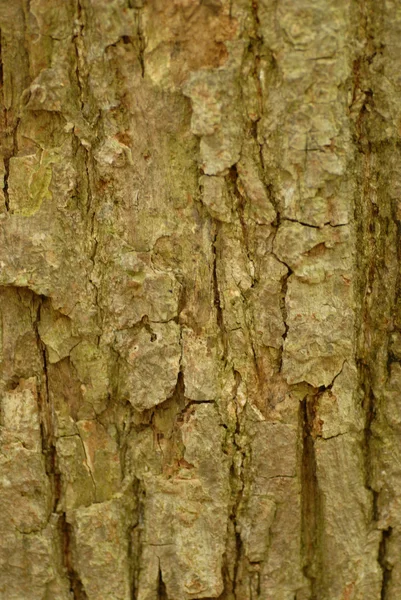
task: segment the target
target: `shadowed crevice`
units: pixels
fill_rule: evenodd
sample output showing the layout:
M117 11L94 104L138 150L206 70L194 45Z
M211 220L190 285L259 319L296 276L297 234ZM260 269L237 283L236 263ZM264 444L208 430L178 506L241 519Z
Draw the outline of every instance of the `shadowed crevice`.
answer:
M316 396L308 396L300 403L300 416L302 436L301 485L301 534L304 566L303 571L306 578L310 581L311 591L310 600L319 600L318 589L319 558L319 530L321 518L321 496L318 484L315 447L314 427Z
M88 600L88 597L85 591L84 586L77 572L74 568L71 549L72 541L72 526L67 522L65 513L63 513L60 518L62 541L62 545L64 566L66 570L68 579L70 584L70 589L74 600Z
M382 537L380 542L378 560L383 573L381 589L380 594L380 600L389 600L388 592L389 586L391 579L392 567L387 559L388 547L389 542L392 532L392 528L390 527L387 529L382 531Z
M164 583L162 577L162 573L160 563L159 564L158 587L157 590L157 600L168 600L168 597L165 584Z

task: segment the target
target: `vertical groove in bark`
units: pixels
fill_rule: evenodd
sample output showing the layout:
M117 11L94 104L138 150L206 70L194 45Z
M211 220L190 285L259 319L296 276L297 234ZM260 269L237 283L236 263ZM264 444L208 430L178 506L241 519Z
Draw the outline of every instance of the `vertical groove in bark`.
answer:
M82 80L81 82L80 63L82 59L83 61L79 47L80 43L82 46L82 31L85 25L82 23L83 13L82 6L80 0L76 0L76 16L74 34L73 39L72 39L74 48L75 56L75 68L76 82L78 89L78 98L80 105L81 110L85 109L84 108L84 88Z
M60 475L58 471L56 446L55 445L55 425L54 408L52 404L49 388L49 380L47 350L45 345L42 341L38 329L41 318L41 313L44 297L36 297L37 308L33 326L35 333L37 346L42 362L42 369L38 398L40 423L42 438L42 450L45 460L46 473L51 484L52 496L52 510L56 512L61 492Z
M315 403L317 399L313 396L308 396L300 403L300 416L303 442L302 449L301 474L302 540L304 559L304 573L311 585L311 593L310 600L319 600L319 592L317 586L319 574L319 563L320 541L319 534L321 513L320 508L320 494L318 484L314 437Z
M279 372L283 371L282 370L283 364L283 353L289 329L287 321L287 311L286 300L288 288L288 282L289 278L293 271L286 265L288 270L286 274L282 278L281 290L280 297L280 311L281 311L284 328L284 332L282 336L283 341L282 343L279 361Z
M224 315L222 307L222 301L220 296L218 276L218 271L219 251L221 231L221 224L217 221L214 222L215 231L212 243L213 265L212 273L213 281L213 301L216 313L216 322L223 349L223 362L225 363L227 359L227 338L224 323Z
M242 431L239 411L237 411L236 418L236 424L233 436L234 455L231 467L231 485L234 495L230 518L232 522L235 539L235 554L233 572L233 595L236 600L241 596L238 595L238 585L241 572L241 563L244 559L243 550L243 545L239 525L239 515L241 504L243 501L245 483L244 478L244 471L246 463L246 456L240 440ZM235 385L232 396L236 399L238 388L241 382L241 376L239 372L234 371L234 377Z
M372 495L372 513L374 521L378 522L377 494L372 485L372 473L373 469L372 462L372 427L376 414L376 408L375 399L371 383L371 376L368 367L362 363L359 367L360 379L360 384L362 392L362 406L365 412L364 443L365 473L365 483L366 487Z
M3 186L3 190L5 202L5 209L7 213L10 209L9 186L10 164L10 159L16 156L18 152L17 139L17 133L20 120L18 116L10 134L9 137L12 142L11 147L8 154L5 154L4 159L4 169ZM7 110L5 110L5 122L7 129L7 118L8 114Z
M388 590L391 579L391 565L387 561L386 555L388 550L388 546L389 540L391 536L392 528L390 527L387 529L382 531L382 537L380 543L378 560L383 572L383 576L380 596L380 600L389 600Z
M8 212L10 207L10 204L8 190L9 166L9 158L5 158L4 161L4 168L5 172L4 173L3 186L3 190L5 201L5 208L6 212Z
M136 24L136 32L138 40L138 57L141 69L141 75L143 79L145 76L145 67L144 52L146 47L146 43L142 25L142 12L141 7L135 7L135 5L131 7L135 10Z
M66 570L72 596L74 600L89 600L86 592L77 572L74 568L73 564L71 544L72 529L71 525L67 522L65 512L60 517L60 526L62 541L62 548L64 564Z
M382 476L386 468L387 444L391 446L392 426L386 423L386 405L392 378L390 336L395 324L396 298L400 268L400 259L397 240L397 216L391 196L391 173L390 160L392 139L380 139L380 106L381 98L376 64L383 63L384 44L380 37L385 6L361 1L358 5L360 12L362 39L364 44L363 53L355 64L355 86L354 97L364 96L356 123L357 148L360 154L360 192L356 199L357 249L357 271L359 276L360 310L358 345L358 366L362 403L365 413L364 444L366 476L366 486L372 496L372 526L381 530L377 560L382 572L380 598L391 599L397 597L397 582L393 590L391 574L392 565L388 555L393 521L387 514L391 497L386 499L383 489ZM388 178L382 176L388 164L389 170Z
M158 583L157 596L157 600L168 600L168 597L166 592L166 588L162 578L162 572L160 567L159 565Z

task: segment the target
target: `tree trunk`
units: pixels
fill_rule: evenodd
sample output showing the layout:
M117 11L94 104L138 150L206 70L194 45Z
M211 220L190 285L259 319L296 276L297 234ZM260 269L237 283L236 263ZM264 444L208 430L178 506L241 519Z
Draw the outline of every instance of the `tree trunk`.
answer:
M2 191L0 221L1 310L0 599L9 600L397 600L401 597L401 346L400 266L401 182L401 2L391 0L0 0Z

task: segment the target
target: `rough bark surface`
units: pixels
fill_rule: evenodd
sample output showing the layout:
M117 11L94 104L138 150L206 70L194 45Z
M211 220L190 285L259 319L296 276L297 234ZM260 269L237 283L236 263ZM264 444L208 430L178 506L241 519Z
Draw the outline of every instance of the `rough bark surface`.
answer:
M0 0L1 193L0 234L0 419L0 598L7 600L397 600L401 597L401 144L401 2L389 0Z

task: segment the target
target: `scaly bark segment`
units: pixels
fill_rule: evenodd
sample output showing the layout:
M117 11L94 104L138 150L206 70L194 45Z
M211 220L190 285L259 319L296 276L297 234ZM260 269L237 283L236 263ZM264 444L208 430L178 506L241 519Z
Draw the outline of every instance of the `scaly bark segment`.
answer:
M399 129L400 113L398 40L401 18L395 2L258 0L34 0L0 1L1 167L0 259L1 367L0 596L11 599L164 600L215 598L221 600L396 600L401 592L398 450L401 326L397 297L399 285Z

